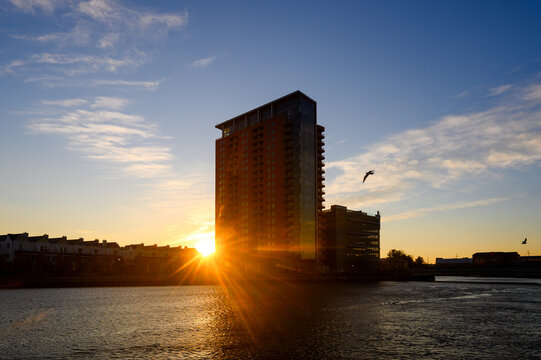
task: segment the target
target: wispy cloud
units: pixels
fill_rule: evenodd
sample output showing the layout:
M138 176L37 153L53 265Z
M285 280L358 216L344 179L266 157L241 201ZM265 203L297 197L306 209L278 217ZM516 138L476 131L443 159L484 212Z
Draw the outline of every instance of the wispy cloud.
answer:
M174 12L158 13L139 6L124 6L124 3L114 0L94 0L74 2L70 0L9 0L18 11L34 14L38 10L51 14L57 9L60 13L58 23L74 24L71 30L67 31L41 34L11 34L12 38L31 41L54 43L61 46L72 44L80 46L87 45L104 49L111 48L131 39L137 39L137 44L142 45L148 40L153 42L157 39L166 36L170 30L186 27L188 20L188 12ZM130 41L130 48L133 48L133 41Z
M49 42L54 42L61 46L64 46L70 44L80 45L79 46L88 44L91 38L91 34L88 28L83 26L78 25L71 30L67 32L58 32L39 35L35 36L29 35L23 35L19 34L11 35L12 38L23 40L40 42L44 43Z
M466 97L470 94L470 90L466 90L462 92L455 96L455 98L462 98Z
M98 47L103 48L108 48L113 46L119 41L120 37L120 35L116 33L108 33L101 38L99 42Z
M160 81L137 81L117 80L95 80L92 85L105 85L118 86L129 87L142 88L148 90L155 90L159 87Z
M488 96L496 96L501 94L512 88L512 85L510 84L505 84L507 85L503 85L490 89L489 92Z
M142 27L147 27L157 25L164 27L167 29L183 26L187 24L188 16L187 12L181 13L156 13L132 7L125 7L119 2L112 0L90 0L79 3L77 7L77 11L97 21L111 25L131 27L137 26Z
M181 174L171 171L167 176L163 176L155 182L142 185L147 189L147 193L144 199L152 210L162 214L173 214L176 216L182 214L186 221L201 224L202 222L214 220L214 207L213 184L212 177L207 173L200 174L192 173L185 173Z
M120 164L124 175L144 178L160 176L166 174L171 167L167 162L172 158L169 147L158 143L164 138L158 134L157 126L141 117L116 111L76 109L72 111L67 111L57 117L48 117L35 120L28 124L27 128L35 133L60 135L66 139L68 149L79 152L86 158ZM125 106L126 100L106 97L97 97L90 108L112 108ZM55 102L50 105L69 104L79 98ZM150 144L153 140L157 144Z
M14 6L20 11L31 13L35 13L38 9L46 13L52 13L56 8L61 7L65 5L66 1L60 0L6 0Z
M112 97L98 97L96 98L95 98L94 102L91 106L91 108L104 108L118 110L123 109L130 101L127 99Z
M134 69L138 67L146 61L146 56L143 52L118 58L105 56L85 55L76 55L60 54L42 53L40 54L35 54L26 59L21 59L15 60L4 66L0 66L0 75L13 74L17 72L24 72L26 73L34 71L60 73L72 76L78 74L88 73L107 72L115 73L122 68L127 68Z
M204 241L215 238L214 223L212 222L206 222L195 230L187 234L180 234L176 236L176 240L174 242L175 245L180 244L186 244L191 247L195 247L199 242Z
M6 65L2 66L0 66L0 76L3 76L7 74L14 74L17 68L19 68L25 65L25 62L21 60L14 60L12 61Z
M195 67L206 67L213 63L217 57L218 56L212 56L205 58L196 60L192 62L192 66Z
M149 60L142 48L152 45L158 39L164 38L170 30L187 26L188 12L156 12L140 6L126 6L125 3L114 0L94 0L75 2L67 0L10 0L14 7L21 11L34 14L36 10L52 13L58 10L58 22L67 26L58 26L63 30L72 24L71 30L38 34L11 34L12 38L53 44L58 48L63 48L69 45L76 45L75 51L52 52L32 55L28 58L16 59L9 63L0 65L0 76L11 75L22 75L32 78L62 74L73 77L80 74L107 72L115 73L121 69L135 69ZM85 50L84 46L89 46L88 50L98 48L102 49L102 56ZM73 82L52 82L51 86L60 86L65 83L69 84Z
M145 53L129 56L125 56L121 58L115 58L104 56L81 55L71 56L73 55L57 54L44 53L42 54L38 54L31 57L31 62L41 64L63 65L76 64L82 64L87 65L84 71L87 72L91 72L103 70L110 72L116 72L119 68L126 67L130 67L135 68L141 65L145 60Z
M541 84L532 84L525 89L523 95L523 99L529 101L538 102L536 103L541 102Z
M73 98L75 99L56 100L58 101L48 100L44 100L43 99L42 104L47 105L54 105L64 107L73 107L83 105L87 103L87 100L79 98Z
M327 163L327 168L337 175L327 184L328 202L339 200L346 205L365 206L385 202L398 202L413 194L417 194L428 189L453 189L457 191L464 191L464 179L468 179L467 186L474 186L502 174L505 169L514 169L541 162L541 109L537 105L541 98L541 86L534 84L522 90L522 98L512 94L499 105L482 112L445 116L426 128L409 130L389 137L383 141L373 144L362 153L343 160ZM362 179L365 172L370 169L376 169L376 174L363 184Z
M184 26L187 23L188 17L187 11L182 14L141 14L139 18L140 18L140 22L144 25L162 24L169 28Z
M398 220L402 220L414 218L419 217L435 212L440 212L444 211L457 210L474 207L486 206L501 202L508 201L510 198L502 197L495 197L497 198L492 198L473 201L463 201L455 203L447 204L443 204L438 206L426 208L418 209L411 211L404 212L386 217L382 217L382 221L387 222Z

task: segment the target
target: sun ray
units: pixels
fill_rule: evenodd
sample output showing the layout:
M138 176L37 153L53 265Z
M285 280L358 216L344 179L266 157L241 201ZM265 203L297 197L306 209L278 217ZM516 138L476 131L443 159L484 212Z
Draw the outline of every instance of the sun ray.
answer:
M199 241L195 246L195 247L200 254L204 257L211 255L215 252L215 241L213 237L210 237L199 240Z

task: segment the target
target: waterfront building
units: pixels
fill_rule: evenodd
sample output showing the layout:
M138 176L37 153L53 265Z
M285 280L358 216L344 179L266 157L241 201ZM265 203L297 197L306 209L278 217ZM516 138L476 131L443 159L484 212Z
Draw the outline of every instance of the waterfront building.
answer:
M465 257L463 258L436 258L436 260L435 264L438 265L443 265L462 264L472 264L472 258Z
M325 257L325 263L328 268L328 272L332 274L351 273L360 273L376 269L378 265L380 257L380 222L381 218L379 212L375 215L370 215L364 212L351 210L344 206L332 205L330 209L325 210L321 212L320 218L322 233L321 249Z
M519 261L521 264L532 265L541 265L541 256L520 256Z
M317 125L316 102L301 92L297 91L216 125L222 136L216 140L216 185L215 192L216 250L222 258L236 270L254 272L274 272L278 271L305 272L315 273L318 259L318 213L323 207L324 184L323 152L324 127Z
M472 255L472 261L473 265L483 265L487 266L510 265L517 263L519 261L520 255L516 252L479 252Z
M193 248L181 247L176 247L152 245L146 245L140 244L128 245L122 248L122 252L124 260L126 272L130 273L145 274L173 274L178 271L183 265L187 263L193 258L197 256L197 250Z
M30 236L26 233L0 235L0 273L33 273L71 275L84 274L119 274L123 273L138 274L170 274L177 273L182 266L197 256L197 250L192 248L163 246L138 244L121 247L115 242L95 240L86 241L82 238L76 239L69 239L65 236L52 238L46 234L37 236Z

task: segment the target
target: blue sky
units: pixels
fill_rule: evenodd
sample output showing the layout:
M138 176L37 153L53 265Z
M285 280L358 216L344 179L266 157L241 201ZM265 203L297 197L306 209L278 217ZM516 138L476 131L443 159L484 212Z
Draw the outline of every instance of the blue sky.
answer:
M214 140L220 135L213 125L299 88L318 102L318 122L326 127L326 205L338 204L382 215L382 255L393 247L427 258L468 256L477 251L518 251L523 255L540 253L541 173L541 2L381 1L306 2L93 1L5 0L0 2L0 163L3 173L0 191L0 233L19 232L106 239L124 244L139 242L191 246L214 233ZM362 174L372 168L376 174L362 185ZM519 245L524 236L529 238L527 246Z

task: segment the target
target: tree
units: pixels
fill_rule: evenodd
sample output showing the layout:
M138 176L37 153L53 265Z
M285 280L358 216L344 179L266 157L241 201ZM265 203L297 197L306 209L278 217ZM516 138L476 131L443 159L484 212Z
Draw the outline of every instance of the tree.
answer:
M421 265L425 263L425 261L423 257L419 256L415 259L415 264L417 265Z
M391 249L387 254L387 259L391 262L406 262L411 265L414 261L412 256L407 254L402 250Z

